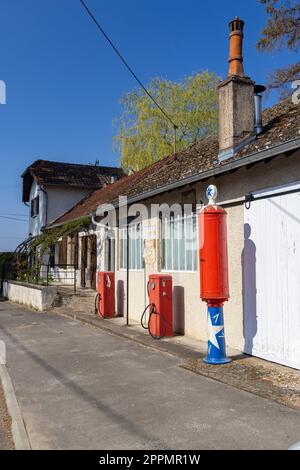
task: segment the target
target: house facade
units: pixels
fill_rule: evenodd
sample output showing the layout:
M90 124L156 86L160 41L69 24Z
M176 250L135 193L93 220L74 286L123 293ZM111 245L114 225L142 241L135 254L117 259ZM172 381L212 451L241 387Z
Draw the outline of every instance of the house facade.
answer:
M115 181L123 176L123 171L119 168L94 165L84 165L67 163L55 162L44 160L37 160L30 165L22 174L23 184L23 193L22 198L23 202L29 206L29 237L33 237L39 235L46 226L59 217L81 200L91 194L95 189L100 188Z
M78 286L95 287L91 271L111 270L115 273L116 314L122 316L126 308L126 228L120 224L120 214L124 209L123 201L126 196L128 214L140 217L129 226L129 318L131 322L140 322L141 314L148 303L147 282L150 274L164 272L172 275L174 332L207 341L206 304L200 300L197 219L196 208L206 203L205 190L210 183L216 185L219 193L218 203L227 210L230 300L224 306L226 342L231 347L262 358L300 369L300 176L300 107L289 98L266 110L261 117L255 102L259 104L262 87L256 87L253 81L244 74L242 56L242 45L240 41L240 55L230 55L229 77L220 84L220 127L218 136L209 136L186 150L170 156L109 186L95 191L47 227L52 228L94 213L86 230L78 232ZM151 208L163 205L188 205L190 212L180 215L172 211L167 214L162 209L153 215ZM236 19L230 24L231 32L242 38L243 21ZM118 214L115 221L107 223L105 218L109 212ZM67 257L73 256L69 248ZM106 228L97 222L108 224Z

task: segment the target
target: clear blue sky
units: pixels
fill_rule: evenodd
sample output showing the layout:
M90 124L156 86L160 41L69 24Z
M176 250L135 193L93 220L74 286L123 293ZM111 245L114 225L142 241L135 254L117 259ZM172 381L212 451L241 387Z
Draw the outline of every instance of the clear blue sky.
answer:
M1 9L0 24L0 79L5 81L7 86L7 104L0 106L0 156L1 162L0 185L0 214L27 214L28 209L21 202L21 173L30 163L39 158L71 162L89 163L99 159L101 164L118 165L119 156L112 151L112 140L115 130L112 122L121 112L119 101L122 94L133 89L136 84L116 55L98 32L78 0L0 0ZM295 61L295 55L287 52L268 54L258 53L254 46L266 19L264 9L258 0L239 1L235 0L150 0L87 0L89 7L93 10L99 21L137 73L146 84L151 77L160 76L176 81L193 72L208 69L223 77L227 75L228 41L228 21L237 15L246 20L245 33L244 60L246 73L259 83L264 83L268 72L279 66ZM27 223L0 218L0 251L13 248L27 235ZM269 96L267 104L273 104L276 96Z

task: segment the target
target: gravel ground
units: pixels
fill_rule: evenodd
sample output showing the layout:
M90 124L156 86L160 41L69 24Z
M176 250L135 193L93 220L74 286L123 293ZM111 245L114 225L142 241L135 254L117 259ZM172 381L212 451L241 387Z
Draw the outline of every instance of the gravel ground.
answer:
M11 419L8 413L7 409L4 395L2 387L0 382L0 450L10 450L14 449L14 446L11 431Z
M300 410L300 372L280 365L267 362L250 356L248 359L243 359L220 366L214 366L205 364L201 359L188 359L183 362L182 367L197 373L249 392L295 409Z

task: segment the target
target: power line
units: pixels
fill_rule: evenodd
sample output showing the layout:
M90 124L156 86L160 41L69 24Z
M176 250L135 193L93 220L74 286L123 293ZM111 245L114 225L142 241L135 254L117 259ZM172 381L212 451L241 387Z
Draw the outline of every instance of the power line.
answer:
M12 239L23 240L23 237L7 236L0 236L0 239Z
M12 188L16 189L20 187L17 185L0 185L0 190L8 189Z
M161 112L169 121L172 125L174 130L174 154L176 151L176 131L178 127L169 115L159 104L146 88L130 66L129 65L107 34L105 32L93 14L89 9L83 0L80 0L80 2L86 11L110 45L134 78L139 84L147 95L153 102Z
M28 215L24 214L14 213L1 213L0 216L11 216L24 218L28 218Z
M0 214L0 218L2 218L10 220L25 222L27 222L27 220L25 219L23 219L12 217L1 215Z

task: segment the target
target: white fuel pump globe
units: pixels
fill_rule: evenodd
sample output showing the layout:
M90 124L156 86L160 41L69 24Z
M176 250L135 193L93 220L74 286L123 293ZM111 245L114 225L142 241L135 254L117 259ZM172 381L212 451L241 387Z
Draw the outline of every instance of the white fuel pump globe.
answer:
M206 192L206 196L208 200L208 204L211 205L215 205L215 202L218 194L217 187L214 185L209 185L207 188Z

